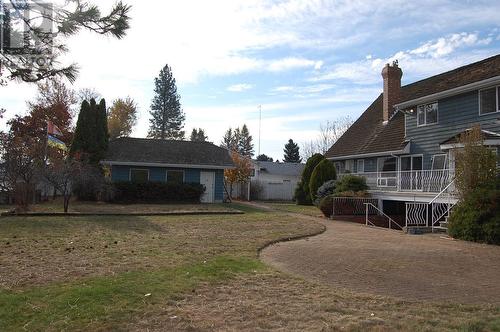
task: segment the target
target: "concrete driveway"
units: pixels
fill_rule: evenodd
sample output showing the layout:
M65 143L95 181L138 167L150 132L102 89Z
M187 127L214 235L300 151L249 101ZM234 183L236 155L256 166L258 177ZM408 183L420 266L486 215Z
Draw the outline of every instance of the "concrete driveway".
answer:
M301 240L279 243L264 249L261 253L261 260L281 270L336 287L346 288L358 292L390 296L408 300L450 301L462 303L500 303L500 247L453 240L440 234L408 235L401 232L374 228L346 222L322 220L327 227L326 232L317 236Z

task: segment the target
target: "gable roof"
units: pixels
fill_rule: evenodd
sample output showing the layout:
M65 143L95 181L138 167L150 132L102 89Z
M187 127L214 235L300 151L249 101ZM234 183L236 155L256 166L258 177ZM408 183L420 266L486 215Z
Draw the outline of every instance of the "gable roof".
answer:
M387 124L383 124L383 97L381 93L378 97L326 153L325 158L333 158L374 153L403 151L408 143L405 139L405 132L404 115L400 112L395 113ZM487 59L412 83L401 87L401 102L412 100L433 94L456 88L461 86L495 77L500 75L500 54Z
M162 166L166 167L173 166L185 167L204 166L208 168L230 168L234 166L228 150L217 146L212 143L206 142L199 142L172 140L168 140L137 138L119 138L109 142L108 150L105 159L102 163L107 164L137 165Z
M268 174L278 175L293 176L301 176L303 170L306 164L300 163L289 163L285 162L281 163L264 161L255 161L261 172L264 172Z

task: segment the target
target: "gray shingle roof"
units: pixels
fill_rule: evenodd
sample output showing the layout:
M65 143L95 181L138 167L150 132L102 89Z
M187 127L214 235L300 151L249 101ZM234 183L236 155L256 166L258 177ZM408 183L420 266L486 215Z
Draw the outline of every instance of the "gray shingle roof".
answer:
M278 175L295 176L300 176L306 164L298 163L280 163L274 162L258 161L254 162L259 166L261 171L270 174Z
M110 141L105 160L102 162L137 163L162 164L183 165L201 165L223 167L233 167L234 165L228 151L209 142L199 142L172 140L144 139L145 138L118 138L118 139Z
M406 144L405 138L404 117L400 112L395 114L387 124L383 126L383 97L381 93L379 96L333 146L326 152L325 157L330 158L362 154L402 150ZM500 54L477 62L410 84L401 87L401 102L411 100L483 80L500 75Z

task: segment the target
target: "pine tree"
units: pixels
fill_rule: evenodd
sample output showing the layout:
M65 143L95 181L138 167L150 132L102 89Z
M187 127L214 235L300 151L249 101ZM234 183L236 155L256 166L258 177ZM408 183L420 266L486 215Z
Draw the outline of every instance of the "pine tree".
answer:
M261 155L257 156L256 160L259 161L266 161L273 162L273 158L268 156L264 154L259 154Z
M180 103L180 97L177 92L176 81L172 74L171 68L166 64L156 79L155 77L155 86L154 90L155 94L152 101L150 115L151 113L150 125L148 137L160 139L183 139L185 134L182 130L184 124L185 116Z
M196 129L194 127L191 133L190 138L191 141L202 142L206 142L208 138L205 134L204 130L201 128Z
M252 137L249 133L249 132L247 127L245 123L240 130L242 131L238 130L238 134L239 134L237 138L238 146L238 150L241 155L251 158L254 154L254 147L252 141Z
M229 128L225 133L221 142L220 146L227 149L231 151L237 151L237 141L235 141L235 137L236 131L235 129L234 133L232 128ZM238 131L239 133L239 128Z
M289 139L288 143L286 145L285 143L284 154L284 162L297 163L299 163L303 161L300 157L299 148L298 144L294 143L292 139Z

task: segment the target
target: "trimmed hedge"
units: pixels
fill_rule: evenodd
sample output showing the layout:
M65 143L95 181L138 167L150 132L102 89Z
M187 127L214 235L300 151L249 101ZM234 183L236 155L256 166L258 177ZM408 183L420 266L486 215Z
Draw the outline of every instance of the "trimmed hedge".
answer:
M321 154L317 153L308 158L303 171L300 183L302 188L297 188L295 194L297 204L302 205L311 205L312 203L310 196L309 188L309 184L311 176L315 168L321 161L325 160L325 157Z
M358 176L354 175L346 175L336 182L336 191L337 193L348 192L357 192L364 191L369 189L366 183L366 179L363 177Z
M315 167L311 175L309 183L309 188L310 198L313 203L316 199L318 188L326 182L330 180L336 180L336 170L334 165L329 159L324 159Z
M144 183L124 182L117 182L113 184L115 186L113 202L136 203L169 203L173 202L194 203L199 203L202 195L205 191L205 187L203 185L196 183L173 184L162 182L148 182Z
M478 188L468 195L453 208L449 220L448 231L450 236L464 240L500 245L500 190L485 188Z

